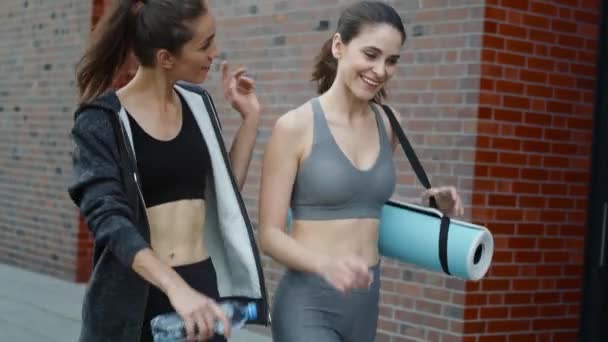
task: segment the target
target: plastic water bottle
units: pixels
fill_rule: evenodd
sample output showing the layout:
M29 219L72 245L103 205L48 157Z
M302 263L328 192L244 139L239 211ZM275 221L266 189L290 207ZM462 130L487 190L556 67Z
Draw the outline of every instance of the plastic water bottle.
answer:
M184 322L177 313L170 313L157 316L151 320L151 326L152 334L154 338L154 342L186 342L186 332ZM218 304L222 309L230 322L232 329L239 329L249 321L257 319L257 308L255 303L244 304L236 301L224 301ZM219 321L215 321L214 332L218 334L224 334L224 329L223 324Z

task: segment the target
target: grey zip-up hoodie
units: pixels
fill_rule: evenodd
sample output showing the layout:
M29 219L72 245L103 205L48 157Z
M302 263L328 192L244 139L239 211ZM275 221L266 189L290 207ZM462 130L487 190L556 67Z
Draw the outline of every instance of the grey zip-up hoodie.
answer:
M150 232L138 178L136 159L127 115L114 92L108 92L91 103L82 105L76 112L72 135L76 146L73 154L74 180L69 189L70 197L79 208L94 239L93 270L85 295L82 312L81 342L139 342L149 287L149 283L131 269L134 256L139 251L150 246ZM267 296L261 264L252 229L243 201L231 170L227 153L221 137L220 126L211 97L205 90L195 86L179 84L174 87L183 97L195 116L209 150L212 168L205 195L206 200L205 243L217 271L219 292L222 297L257 302L259 319L254 323L268 325L270 321Z

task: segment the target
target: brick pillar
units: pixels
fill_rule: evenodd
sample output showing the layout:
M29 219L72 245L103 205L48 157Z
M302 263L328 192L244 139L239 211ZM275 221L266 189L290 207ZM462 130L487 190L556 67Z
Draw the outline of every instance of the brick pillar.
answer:
M581 292L590 159L599 3L595 1L564 0L558 1L502 1L486 1L477 137L477 145L472 218L489 226L495 235L496 253L489 277L481 282L467 284L464 333L465 341L576 341Z

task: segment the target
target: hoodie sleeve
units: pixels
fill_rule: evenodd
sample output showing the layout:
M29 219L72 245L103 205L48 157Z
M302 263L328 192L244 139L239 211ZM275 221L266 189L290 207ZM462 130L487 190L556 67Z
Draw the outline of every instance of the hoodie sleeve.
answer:
M77 117L71 133L76 146L73 152L73 181L68 190L71 198L80 209L86 224L93 236L96 245L108 248L117 258L121 263L130 268L136 253L143 249L150 247L140 233L135 225L134 209L130 205L122 181L119 163L119 154L110 114L102 109L89 108L82 111Z

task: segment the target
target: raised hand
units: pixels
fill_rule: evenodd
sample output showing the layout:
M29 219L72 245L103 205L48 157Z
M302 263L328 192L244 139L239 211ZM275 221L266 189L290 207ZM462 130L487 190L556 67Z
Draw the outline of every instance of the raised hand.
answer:
M258 119L260 114L261 106L254 91L255 89L255 81L252 79L246 76L246 69L242 67L230 72L228 63L224 61L221 66L222 80L222 86L225 98L236 111L239 112L243 120L254 119Z

